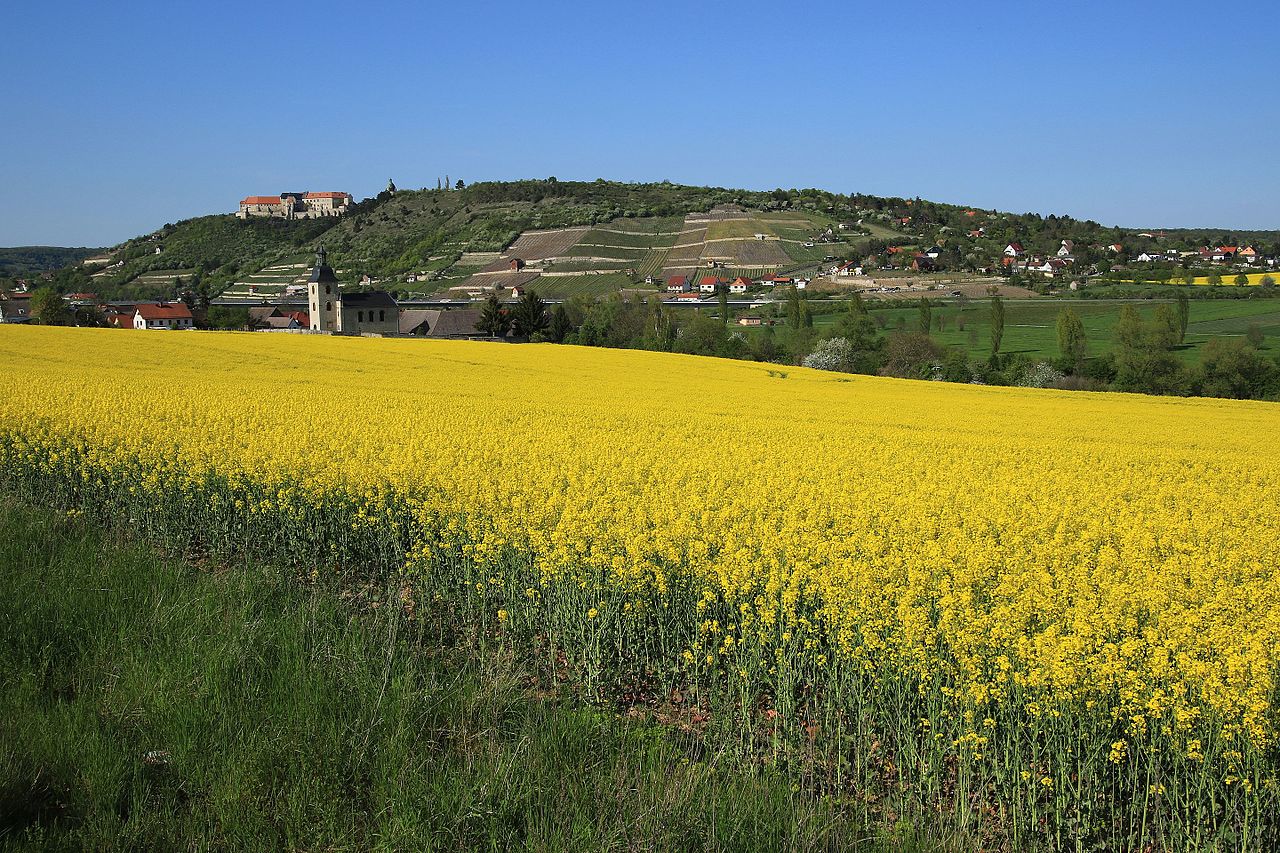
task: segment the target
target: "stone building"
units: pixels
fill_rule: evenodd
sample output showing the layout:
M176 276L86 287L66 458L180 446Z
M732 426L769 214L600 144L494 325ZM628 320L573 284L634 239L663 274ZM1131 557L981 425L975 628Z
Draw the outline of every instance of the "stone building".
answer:
M290 192L272 196L249 196L241 200L237 214L238 218L259 217L275 217L289 219L304 219L343 215L353 203L352 195L344 192Z
M343 294L333 269L327 265L327 254L322 247L317 250L316 264L307 283L310 330L349 335L371 334L395 336L399 334L399 311L397 303L389 293L376 291Z

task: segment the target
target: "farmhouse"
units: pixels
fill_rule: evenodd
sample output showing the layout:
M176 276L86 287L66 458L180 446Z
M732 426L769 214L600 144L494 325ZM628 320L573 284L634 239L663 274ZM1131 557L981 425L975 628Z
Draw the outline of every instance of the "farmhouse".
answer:
M737 322L740 326L756 327L763 325L763 319L758 316L745 316L739 318Z
M686 276L672 276L667 279L666 286L666 292L671 293L687 293L690 289L690 285Z
M244 219L250 217L274 217L288 219L304 219L343 215L352 205L352 195L344 192L302 192L298 193L283 193L272 196L248 196L240 201L237 217Z
M1003 252L1004 256L1011 258L1016 258L1021 256L1023 252L1023 247L1021 243L1015 241L1015 242L1008 243Z
M729 286L729 293L742 294L746 293L751 283L750 280L744 277L737 277Z
M133 319L133 329L159 330L188 329L193 328L193 317L191 312L185 304L155 303L157 304L141 304L136 307Z
M699 281L699 291L702 293L716 293L722 283L722 279L715 276L703 276Z

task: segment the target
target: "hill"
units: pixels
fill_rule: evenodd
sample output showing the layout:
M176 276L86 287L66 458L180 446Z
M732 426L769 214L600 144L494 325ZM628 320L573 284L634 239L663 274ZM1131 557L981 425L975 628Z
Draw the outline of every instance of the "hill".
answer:
M836 193L816 189L756 191L659 183L573 182L550 179L479 183L457 190L402 190L362 201L342 218L294 221L211 215L170 224L113 248L100 265L69 270L58 281L63 290L90 289L105 296L139 298L172 292L175 280L199 279L208 292L255 298L274 296L301 279L316 243L324 243L341 279L353 284L363 280L402 293L430 294L458 288L460 293L540 278L538 289L550 295L598 294L644 285L646 278L711 270L727 276L817 270L833 261L866 258L878 268L910 270L912 257L931 251L930 268L983 275L1000 269L1004 247L1016 242L1025 254L1051 256L1068 240L1080 268L1110 267L1147 251L1189 249L1205 245L1256 245L1262 254L1280 255L1280 232L1138 231L1053 215L1015 214L923 200Z
M82 261L105 250L99 248L39 246L16 247L0 248L0 277L16 277L56 270Z

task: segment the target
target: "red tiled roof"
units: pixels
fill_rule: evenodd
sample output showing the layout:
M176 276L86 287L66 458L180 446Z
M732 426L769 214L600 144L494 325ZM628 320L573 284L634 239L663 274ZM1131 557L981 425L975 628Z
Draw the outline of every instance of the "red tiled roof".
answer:
M715 276L703 276L699 281L699 285L712 284L719 284L723 280Z
M320 198L343 199L348 198L350 194L343 192L308 192L303 196L306 198Z
M185 304L159 305L144 304L137 306L136 312L142 316L147 321L167 319L192 319L192 314Z
M673 285L681 285L685 284L687 280L685 276L672 276L667 279L667 283Z
M241 205L278 205L282 203L281 196L249 196L241 201Z

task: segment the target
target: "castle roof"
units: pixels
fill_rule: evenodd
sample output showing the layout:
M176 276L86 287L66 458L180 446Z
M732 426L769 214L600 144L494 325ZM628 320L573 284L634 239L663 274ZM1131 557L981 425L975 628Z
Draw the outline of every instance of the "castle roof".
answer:
M345 199L350 197L349 193L341 192L308 192L303 196L306 198L317 199L321 198L340 199Z
M242 200L240 204L251 205L278 205L282 203L281 196L249 196Z

